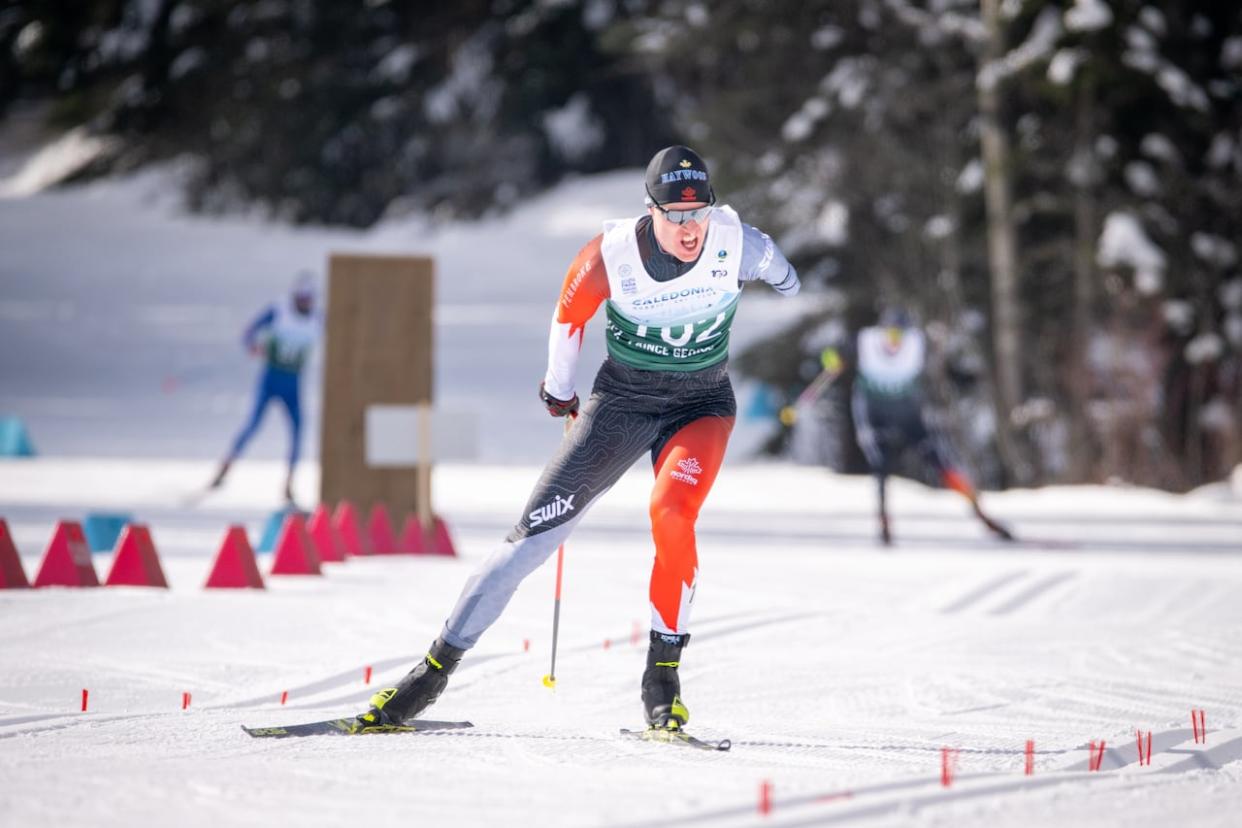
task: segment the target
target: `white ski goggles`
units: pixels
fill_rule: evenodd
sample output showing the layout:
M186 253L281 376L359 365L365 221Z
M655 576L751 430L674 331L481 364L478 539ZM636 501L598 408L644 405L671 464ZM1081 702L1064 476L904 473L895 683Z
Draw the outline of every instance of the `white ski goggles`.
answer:
M682 225L691 221L702 223L714 212L714 204L709 204L703 207L685 210L670 210L663 207L648 196L646 200L648 205L656 208L668 222L678 225Z

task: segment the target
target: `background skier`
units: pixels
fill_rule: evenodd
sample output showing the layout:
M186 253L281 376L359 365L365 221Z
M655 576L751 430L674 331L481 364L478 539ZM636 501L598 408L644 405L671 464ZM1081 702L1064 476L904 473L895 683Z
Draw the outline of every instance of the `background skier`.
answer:
M858 334L855 353L856 375L851 396L851 406L856 438L877 481L880 538L885 545L893 542L886 500L886 482L906 450L914 448L937 476L942 485L959 493L968 500L976 517L991 531L1004 540L1014 540L1010 531L981 511L978 494L966 476L955 463L944 435L928 420L923 386L926 346L925 336L904 309L890 306L881 313L878 325L863 328ZM834 366L833 376L841 374L843 362L835 353L823 363Z
M289 296L266 307L246 330L243 339L246 349L264 359L264 368L259 378L251 414L236 437L229 453L220 466L210 485L214 489L222 485L233 463L240 455L257 430L268 405L273 400L279 401L287 411L290 427L290 444L284 496L287 502L293 502L292 483L294 470L299 457L302 415L300 393L301 372L311 351L321 335L322 325L321 315L316 307L313 275L306 270L298 274Z

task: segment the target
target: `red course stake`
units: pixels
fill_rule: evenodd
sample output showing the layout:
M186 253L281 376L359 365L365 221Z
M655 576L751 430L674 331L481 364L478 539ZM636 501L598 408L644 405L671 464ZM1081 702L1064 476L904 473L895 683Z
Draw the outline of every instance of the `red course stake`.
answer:
M89 693L88 689L83 689L81 697L81 712L87 712L88 706L88 699Z
M524 639L523 644L523 652L529 652L530 648L530 639Z
M282 691L280 703L281 705L285 705L287 703L288 695L288 691Z
M1196 744L1202 743L1206 745L1206 736L1205 711L1201 709L1192 709L1192 726L1194 730L1194 740Z
M1101 740L1098 744L1094 741L1090 742L1089 770L1094 772L1101 770L1102 762L1105 750L1105 741Z
M191 703L191 693L187 692L182 692L182 710L188 709Z
M762 815L768 815L772 809L772 783L768 780L763 780L760 785L758 808L758 812Z
M955 771L956 759L958 754L958 750L947 748L942 748L941 777L941 783L943 787L950 787L952 783Z
M364 678L364 683L368 685L371 683L372 672L372 668L369 664L365 669Z
M1034 740L1027 740L1025 747L1025 775L1033 775L1034 771Z
M1150 730L1145 734L1141 731L1136 729L1136 738L1138 750L1138 761L1140 766L1150 766L1152 757L1151 753L1152 747L1152 734Z

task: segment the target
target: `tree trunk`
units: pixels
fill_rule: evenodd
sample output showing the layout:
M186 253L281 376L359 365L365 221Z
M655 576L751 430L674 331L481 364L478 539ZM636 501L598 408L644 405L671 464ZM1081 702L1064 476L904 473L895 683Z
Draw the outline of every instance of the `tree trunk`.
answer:
M1027 482L1030 476L1029 465L1024 461L1011 415L1023 398L1021 370L1019 297L1016 255L1016 233L1013 216L1010 176L1010 146L1001 119L999 79L994 70L1005 53L1004 32L999 10L1000 0L981 0L982 14L987 33L982 64L977 83L984 169L992 309L991 322L995 378L993 391L997 422L998 445L1008 481Z
M1098 178L1092 152L1094 133L1093 87L1088 76L1078 84L1075 127L1074 174L1074 208L1075 230L1072 350L1068 358L1070 411L1070 474L1074 482L1086 482L1091 478L1095 457L1087 408L1090 396L1090 375L1089 352L1095 289L1095 240L1098 232L1094 191Z

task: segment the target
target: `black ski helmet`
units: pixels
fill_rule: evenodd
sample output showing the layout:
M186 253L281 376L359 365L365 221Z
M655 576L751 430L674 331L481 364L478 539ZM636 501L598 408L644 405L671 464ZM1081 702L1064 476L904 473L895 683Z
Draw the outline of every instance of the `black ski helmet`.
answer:
M657 205L686 202L700 202L711 204L715 202L715 196L710 183L707 166L701 157L693 150L680 144L663 148L653 156L646 170L645 182L647 197L650 202Z
M885 305L879 315L879 323L880 327L907 329L915 326L914 315L905 307L898 304Z

